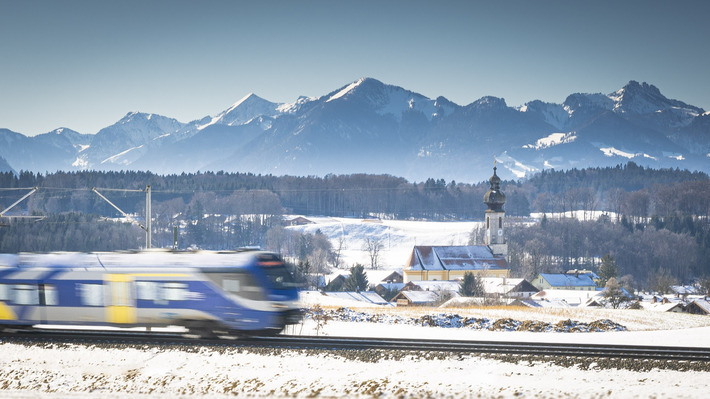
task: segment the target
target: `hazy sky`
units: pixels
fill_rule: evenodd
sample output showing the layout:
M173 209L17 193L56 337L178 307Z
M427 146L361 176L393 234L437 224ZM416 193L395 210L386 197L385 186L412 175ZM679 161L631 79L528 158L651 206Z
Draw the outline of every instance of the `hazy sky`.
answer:
M433 97L443 96L463 106L487 95L502 97L513 107L535 99L560 103L572 92L611 93L633 80L655 84L664 95L710 110L710 1L703 0L485 1L174 1L141 1L0 0L0 126L31 136L64 126L85 133L95 133L132 111L156 113L186 122L220 112L250 92L274 102L293 102L301 95L318 97L365 76Z

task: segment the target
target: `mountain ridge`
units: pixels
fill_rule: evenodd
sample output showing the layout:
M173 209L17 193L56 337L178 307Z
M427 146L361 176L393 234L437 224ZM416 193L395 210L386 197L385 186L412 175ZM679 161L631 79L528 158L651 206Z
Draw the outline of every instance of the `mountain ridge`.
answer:
M85 135L64 127L32 138L6 129L0 129L0 155L11 170L30 170L40 172L59 170L150 170L160 174L215 170L250 172L262 174L317 175L359 173L383 173L401 176L414 181L431 177L462 181L481 181L488 177L494 158L499 160L499 174L504 178L522 178L543 169L617 165L630 160L649 167L669 167L710 172L710 114L699 108L665 96L651 83L632 81L613 93L572 93L560 104L533 100L520 107L509 107L503 98L487 95L462 107L441 96L432 99L401 87L387 84L373 78L361 78L319 97L299 97L294 103L274 103L250 93L217 114L186 123L161 115L131 111L118 121L93 135Z

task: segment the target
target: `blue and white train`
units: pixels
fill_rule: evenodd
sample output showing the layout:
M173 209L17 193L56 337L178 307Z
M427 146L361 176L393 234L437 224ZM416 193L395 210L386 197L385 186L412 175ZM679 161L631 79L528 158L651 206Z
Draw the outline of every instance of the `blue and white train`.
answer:
M0 254L0 330L24 328L38 325L148 327L183 326L192 333L204 336L218 333L235 334L275 334L283 330L286 325L300 323L302 313L298 307L298 289L280 257L273 253L258 251L232 252L190 252L150 250L141 252L21 254Z

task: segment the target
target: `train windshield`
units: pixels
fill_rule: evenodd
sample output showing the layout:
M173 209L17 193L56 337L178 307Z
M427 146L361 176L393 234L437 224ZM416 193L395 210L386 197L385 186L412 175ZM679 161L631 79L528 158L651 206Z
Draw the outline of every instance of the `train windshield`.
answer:
M281 266L273 266L265 267L264 271L274 289L277 290L285 290L292 289L299 286L294 280L293 282L293 278L282 262Z
M269 259L265 259L262 255L258 263L261 268L264 272L272 285L273 289L282 290L292 289L298 287L298 285L294 280L291 274L287 269L282 261L275 256Z

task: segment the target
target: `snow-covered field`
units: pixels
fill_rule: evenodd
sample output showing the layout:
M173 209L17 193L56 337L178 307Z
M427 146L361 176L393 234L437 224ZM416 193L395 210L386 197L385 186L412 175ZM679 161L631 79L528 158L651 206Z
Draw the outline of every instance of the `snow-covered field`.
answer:
M464 398L474 397L491 398L706 398L710 389L710 365L685 364L691 371L679 371L684 365L641 361L611 362L593 360L512 358L473 355L423 354L375 351L321 351L258 349L247 350L234 347L144 347L125 345L24 345L0 340L0 398L82 398L87 396L118 399L140 397L160 398L303 397L340 398L360 397L411 398L429 397ZM570 342L710 347L710 317L639 310L583 309L468 308L389 308L370 306L309 292L302 295L302 304L307 307L319 306L330 311L345 307L362 314L381 314L380 323L333 320L319 326L312 318L287 329L288 334L343 336L401 337L468 340L498 340L528 342ZM380 237L385 245L381 258L383 269L402 268L414 245L466 245L470 231L480 222L452 222L366 221L349 219L308 217L318 223L292 228L312 233L319 229L335 243L340 236L345 238L345 265L370 262L361 248L366 235ZM432 327L386 322L395 319L426 315L450 314L494 320L507 318L555 323L566 319L586 323L598 320L610 320L625 327L627 331L575 333L489 331L485 329Z
M700 371L679 371L661 364L633 361L622 366L580 361L569 364L539 359L508 360L476 355L465 356L437 353L421 355L399 352L357 351L321 351L257 349L249 350L232 347L170 347L164 348L111 345L104 346L56 345L35 346L0 341L0 397L17 398L70 398L91 396L121 398L141 396L162 398L185 397L338 397L494 397L565 398L569 397L706 398L710 382L708 364ZM414 316L447 312L493 319L509 317L524 320L593 320L608 318L627 327L629 331L594 333L545 333L484 331L465 328L448 328L382 323L329 321L317 331L316 322L308 318L303 324L289 327L285 333L310 335L349 336L420 337L439 339L576 342L710 347L710 317L627 310L565 310L529 311L521 309L388 309L372 307L352 310L396 316ZM331 298L319 304L316 297L306 296L304 305L318 304L326 309L335 309L343 303L333 303Z

